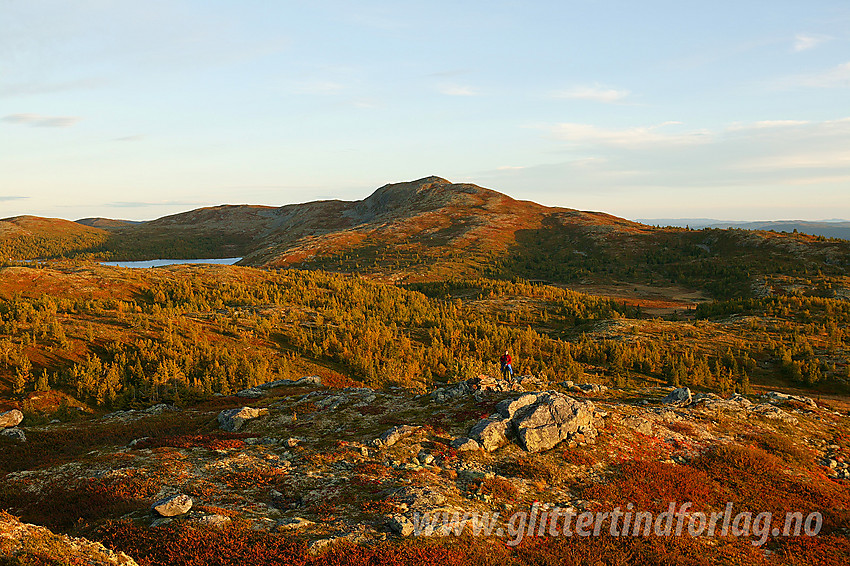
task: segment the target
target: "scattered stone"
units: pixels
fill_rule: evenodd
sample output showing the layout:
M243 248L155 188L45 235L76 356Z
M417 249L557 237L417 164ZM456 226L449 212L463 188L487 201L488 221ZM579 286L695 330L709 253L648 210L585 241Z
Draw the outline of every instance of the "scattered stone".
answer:
M759 414L765 418L782 422L793 425L798 424L798 419L786 412L772 405L766 404L758 404L753 409L753 413Z
M259 409L247 407L243 407L238 409L223 410L218 416L218 421L221 429L230 432L235 432L241 429L246 421L268 414L268 409L264 408Z
M595 393L593 394L603 393L607 391L607 386L594 383L585 383L583 384L579 384L576 386L580 391L588 393Z
M147 408L143 412L149 415L159 415L168 410L174 411L177 410L175 407L164 404L158 404Z
M440 388L431 393L431 398L435 401L441 403L445 402L449 400L479 394L485 392L496 392L519 391L524 389L519 381L494 378L483 374L473 378Z
M17 409L13 409L6 412L0 413L0 428L9 428L18 426L22 422L24 417L22 412Z
M292 385L309 386L322 386L322 381L321 377L317 376L306 376L299 379L292 383Z
M680 387L682 388L677 388L670 392L661 402L665 404L670 404L678 406L685 406L691 404L693 398L690 389L686 387Z
M221 528L227 526L232 522L230 517L225 515L217 514L207 515L198 518L196 522L200 524L217 528Z
M388 527L394 532L399 535L405 537L412 535L414 531L414 526L411 520L400 514L395 514L388 517L387 522Z
M622 418L622 424L627 427L646 436L652 436L653 434L652 422L642 417L637 416L627 415Z
M0 436L8 438L21 442L26 442L26 437L25 433L22 429L16 428L8 428L0 430Z
M805 404L814 409L818 407L816 402L812 398L787 394L775 391L770 391L763 395L767 400L769 402L784 402L793 401Z
M180 494L161 499L153 504L151 510L162 517L172 517L186 513L192 508L193 502L190 496L184 494Z
M473 426L469 433L469 438L476 442L480 447L489 452L493 451L509 443L507 436L510 423L510 419L502 417L500 414L496 414L481 420Z
M418 454L417 459L420 464L424 466L434 463L434 456L428 453L422 451Z
M236 396L244 398L250 398L254 399L262 397L265 395L264 391L258 387L254 387L252 388L245 389L236 393Z
M276 528L279 531L292 531L297 530L311 526L315 524L314 522L300 517L295 517L293 518L283 519L277 523Z
M133 448L142 443L146 441L150 440L150 437L144 436L146 437L141 437L133 440L128 443L128 448Z
M481 448L478 442L470 438L465 437L461 437L452 441L451 446L457 450L461 452L466 451L476 451L481 449Z
M373 440L373 444L376 446L390 447L403 438L411 435L421 428L417 426L407 425L398 425L386 431L377 439Z

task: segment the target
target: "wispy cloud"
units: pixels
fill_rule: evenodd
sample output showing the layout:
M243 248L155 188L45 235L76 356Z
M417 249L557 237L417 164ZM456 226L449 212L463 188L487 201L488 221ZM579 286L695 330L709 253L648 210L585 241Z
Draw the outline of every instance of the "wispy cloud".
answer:
M498 166L496 169L499 171L513 171L522 170L526 168L525 166Z
M592 86L579 86L554 93L555 98L587 100L605 103L615 103L622 102L630 95L630 91L607 88L597 84Z
M797 75L785 78L779 81L776 86L783 89L804 87L813 88L827 88L846 87L850 86L850 62L846 62L835 67L821 71L813 73Z
M13 114L5 116L0 119L4 122L16 124L27 125L35 127L46 127L63 128L73 126L81 120L81 117L65 116L47 116L29 113L24 113L20 114Z
M131 135L119 137L114 139L114 141L125 142L132 142L141 141L147 137L143 134L138 134L134 135Z
M796 34L793 46L793 50L796 52L806 51L812 49L832 38L828 36L804 34Z
M679 122L670 121L655 125L643 127L633 127L617 129L604 128L589 124L569 123L560 123L552 127L551 131L556 138L574 145L590 145L623 147L636 146L682 144L695 144L708 142L712 134L704 130L682 131L669 131L669 126L679 126Z
M438 86L438 91L442 94L449 96L477 96L478 92L469 86L453 84L446 84Z
M20 96L47 94L76 90L92 89L100 86L106 83L105 80L97 78L86 78L76 80L57 82L43 82L33 81L29 82L9 83L0 82L0 98L4 98Z
M0 202L6 202L20 200L28 199L30 197L24 196L0 196Z
M202 206L207 205L210 203L194 201L182 201L171 200L167 201L117 201L105 203L105 206L120 208L137 208L163 206Z

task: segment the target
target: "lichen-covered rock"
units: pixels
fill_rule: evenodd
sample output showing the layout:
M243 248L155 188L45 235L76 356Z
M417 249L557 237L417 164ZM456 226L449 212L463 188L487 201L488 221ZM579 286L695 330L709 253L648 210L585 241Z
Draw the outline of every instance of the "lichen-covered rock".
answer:
M689 405L692 401L692 395L690 389L686 387L680 387L682 388L677 388L670 392L662 401L662 403L671 404L678 406L684 406Z
M134 560L122 552L114 552L106 548L100 543L81 538L74 538L64 535L55 534L43 527L19 522L17 518L0 511L0 564L83 564L94 566L138 566Z
M406 537L412 535L414 531L414 526L411 520L400 514L394 514L387 518L387 525L392 531L401 536Z
M262 398L265 394L263 390L257 387L242 390L236 393L236 396L244 398Z
M22 429L16 428L8 428L0 430L0 436L8 438L21 442L26 442L26 437L25 433Z
M528 452L538 452L547 450L576 434L583 434L586 440L590 440L596 436L596 430L594 426L594 407L590 401L582 402L556 392L545 392L537 395L537 399L532 403L515 412L512 422L519 444Z
M506 444L511 436L515 436L518 443L528 452L538 452L546 450L569 438L580 435L582 441L591 442L596 436L594 403L587 401L579 401L555 391L539 393L529 393L514 399L507 399L499 403L496 408L498 413L476 423L470 432L469 437L475 440L486 450L492 451Z
M232 522L230 517L225 515L217 514L207 515L199 517L196 522L203 525L218 528L222 528L228 525Z
M22 422L24 417L22 412L17 409L12 409L12 410L0 413L0 429L5 428L9 428L18 426Z
M473 439L466 437L456 438L453 442L452 440L451 446L460 452L471 451L476 451L481 449L481 447L477 441Z
M496 414L481 420L472 427L468 437L475 441L486 451L491 452L509 443L507 436L511 419L504 418L500 414Z
M186 513L192 508L193 500L188 495L180 494L164 498L154 503L151 507L152 512L162 517L172 517Z
M307 386L322 386L322 381L321 377L317 376L305 376L293 382L292 385Z
M264 408L258 408L243 407L238 409L223 410L218 416L218 421L221 429L230 432L234 432L241 429L246 421L268 414L268 409Z
M409 425L397 425L386 431L377 439L372 442L377 446L390 447L403 438L412 434L417 431L421 427Z
M498 412L503 418L512 419L517 411L536 402L537 400L537 394L533 393L529 393L514 399L507 399L499 403L496 408Z

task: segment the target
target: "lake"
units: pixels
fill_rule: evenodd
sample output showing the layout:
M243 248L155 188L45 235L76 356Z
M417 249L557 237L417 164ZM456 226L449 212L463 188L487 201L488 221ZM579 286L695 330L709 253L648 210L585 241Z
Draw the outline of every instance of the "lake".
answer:
M232 258L200 259L160 259L137 261L101 262L101 265L134 268L146 268L159 267L184 264L205 264L232 265L242 259L241 257L236 257Z

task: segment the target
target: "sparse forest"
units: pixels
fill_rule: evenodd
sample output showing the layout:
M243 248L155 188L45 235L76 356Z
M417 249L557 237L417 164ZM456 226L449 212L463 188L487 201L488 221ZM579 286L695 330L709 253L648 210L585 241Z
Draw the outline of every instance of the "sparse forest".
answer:
M557 287L518 281L475 279L395 286L353 276L316 271L264 271L234 267L196 267L135 272L130 292L109 299L77 296L72 288L51 293L22 291L0 301L0 366L15 396L55 388L98 407L120 408L163 401L178 402L234 392L289 375L308 362L373 386L399 385L424 390L438 383L497 373L496 358L506 349L514 353L518 372L558 380L595 381L619 386L663 382L723 392L749 392L752 381L783 380L805 386L845 387L849 375L845 350L850 342L850 303L821 297L782 296L704 303L697 308L694 320L674 322L648 318L638 308ZM27 268L29 277L48 271L63 281L71 269ZM97 267L96 275L108 279L124 271Z

